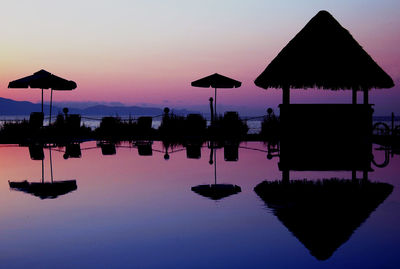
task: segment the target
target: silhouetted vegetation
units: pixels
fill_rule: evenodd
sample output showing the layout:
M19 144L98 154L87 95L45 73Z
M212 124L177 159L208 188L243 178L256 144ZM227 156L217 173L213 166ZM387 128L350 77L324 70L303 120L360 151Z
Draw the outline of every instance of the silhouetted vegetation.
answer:
M14 121L4 122L0 129L0 141L4 141L7 143L20 143L45 142L68 141L90 138L92 133L91 129L82 124L80 116L75 114L69 115L65 115L59 114L54 123L50 124L50 126L43 126L43 114L39 112L33 112L31 115L29 120Z
M247 125L239 116L237 112L226 112L223 117L219 116L214 119L214 120L208 128L209 137L216 139L236 139L240 140L245 139L247 133L249 129Z
M134 138L142 137L153 138L155 134L155 131L152 127L152 117L140 117L136 120L130 117L128 120L123 120L119 117L103 117L98 128L94 132L97 139L116 140L128 140Z

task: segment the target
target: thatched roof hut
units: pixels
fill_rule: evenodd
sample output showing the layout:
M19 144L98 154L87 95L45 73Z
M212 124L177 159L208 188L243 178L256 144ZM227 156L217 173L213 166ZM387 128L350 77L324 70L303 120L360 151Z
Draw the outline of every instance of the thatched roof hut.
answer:
M341 26L329 12L325 11L320 11L317 15L310 20L307 24L282 50L255 81L256 85L264 89L273 88L316 88L333 90L344 89L361 90L365 91L374 88L390 88L394 86L393 80L368 54L357 42L347 30Z
M324 179L319 181L299 180L293 180L289 182L275 181L270 182L265 181L256 186L254 189L258 196L266 203L267 207L271 209L273 213L302 244L309 250L311 254L319 260L328 260L340 246L349 240L355 230L365 222L373 211L392 193L393 189L392 185L385 183L339 179Z

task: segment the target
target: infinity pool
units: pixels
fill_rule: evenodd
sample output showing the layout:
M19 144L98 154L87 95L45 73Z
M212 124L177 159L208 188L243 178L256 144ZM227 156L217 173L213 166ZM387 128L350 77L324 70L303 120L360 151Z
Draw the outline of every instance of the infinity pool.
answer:
M111 151L104 151L93 142L79 144L81 156L66 156L66 148L44 148L43 173L43 182L75 181L77 187L50 197L44 197L22 188L11 188L8 182L42 183L42 160L31 160L30 148L13 145L1 145L0 153L0 268L301 268L400 268L400 258L398 254L400 244L400 155L386 155L389 164L381 169L372 165L373 171L368 174L370 182L384 183L389 190L367 209L361 220L351 226L348 214L341 216L341 207L337 207L334 215L338 225L326 225L326 230L318 228L319 233L328 238L330 233L339 234L345 229L348 237L341 241L323 258L314 252L320 247L311 242L315 235L311 229L300 228L311 218L319 216L319 212L292 217L289 222L277 213L281 208L292 207L290 203L269 202L269 196L261 198L253 189L264 181L277 181L283 178L278 168L279 157L267 158L267 146L257 142L241 143L235 161L226 161L229 157L222 147L214 153L205 143L193 158L187 148L179 147L169 149L167 158L162 143L155 141L144 155L139 148L128 143L117 144L115 154ZM315 183L324 179L334 179L339 182L350 182L352 172L290 172L290 178ZM191 190L195 186L215 184L236 186L241 189L235 193L226 192L219 197L209 197ZM375 162L384 163L385 152L374 147ZM298 193L294 190L293 200ZM369 200L369 194L362 199ZM329 246L330 242L321 242ZM321 203L317 198L315 204Z

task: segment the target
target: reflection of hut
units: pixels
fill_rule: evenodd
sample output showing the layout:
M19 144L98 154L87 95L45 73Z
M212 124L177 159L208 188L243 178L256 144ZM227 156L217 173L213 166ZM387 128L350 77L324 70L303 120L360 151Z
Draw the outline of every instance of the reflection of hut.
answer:
M310 252L314 256L319 260L326 260L343 244L348 241L352 234L391 193L393 189L392 185L384 183L374 183L367 181L362 181L331 179L326 179L319 181L297 180L286 183L279 181L269 182L265 181L256 186L254 190L262 199L275 215L288 229Z
M307 157L315 156L314 160L309 158L310 163L321 160L319 154L322 149L327 155L336 153L340 151L353 160L360 160L359 152L371 151L370 145L372 124L372 108L368 100L368 91L373 88L389 88L394 86L393 81L374 61L362 48L346 29L344 29L327 11L321 11L288 43L255 81L256 85L263 88L283 88L283 100L280 106L281 136L281 152L284 156L286 151L291 151L291 160L282 158L281 162L289 165L294 164L299 160L304 160L304 152L308 153ZM290 91L294 88L316 88L320 89L337 90L352 90L353 94L352 104L290 104ZM357 104L357 91L362 91L364 95L364 104Z

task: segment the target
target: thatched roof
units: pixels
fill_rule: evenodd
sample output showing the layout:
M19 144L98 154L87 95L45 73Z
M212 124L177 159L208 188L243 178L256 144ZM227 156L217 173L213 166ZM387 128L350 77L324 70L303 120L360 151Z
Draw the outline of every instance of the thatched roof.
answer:
M296 180L285 183L281 181L275 181L271 182L265 181L256 186L254 190L272 211L273 213L288 229L310 252L315 257L319 260L327 260L343 244L348 241L353 233L390 194L393 190L393 186L385 183L361 182L351 180L337 179L326 179L318 181Z
M335 90L342 89L353 89L361 90L375 88L390 88L394 86L393 81L390 76L381 69L378 65L357 42L349 32L338 23L331 14L326 11L320 11L282 50L255 81L256 85L264 89L273 88L281 88L286 85L292 88L318 88Z

